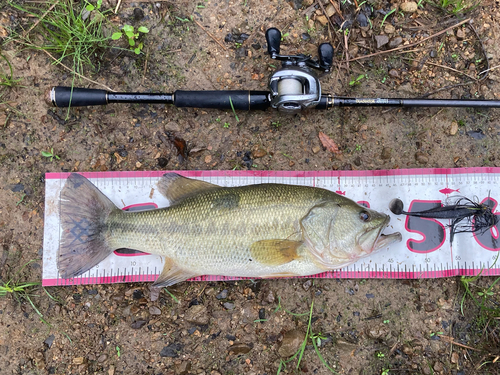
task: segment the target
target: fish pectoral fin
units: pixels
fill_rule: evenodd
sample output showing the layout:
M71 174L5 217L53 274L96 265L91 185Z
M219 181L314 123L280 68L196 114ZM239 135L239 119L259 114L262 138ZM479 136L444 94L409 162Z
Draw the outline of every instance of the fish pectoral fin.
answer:
M157 184L159 192L169 200L172 205L176 204L188 197L211 189L220 188L220 186L203 181L184 177L174 172L170 172L163 175Z
M252 259L264 265L276 266L288 263L295 259L299 258L297 250L303 243L302 241L281 240L275 239L269 240L262 240L253 243L250 248Z
M173 285L177 283L182 282L193 277L200 276L193 273L182 269L175 264L170 258L165 258L165 265L162 272L152 286L159 287L165 287Z

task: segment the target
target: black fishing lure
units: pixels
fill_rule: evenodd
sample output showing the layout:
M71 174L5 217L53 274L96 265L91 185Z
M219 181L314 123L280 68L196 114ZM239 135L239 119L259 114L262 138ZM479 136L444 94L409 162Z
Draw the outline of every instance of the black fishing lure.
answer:
M404 211L404 205L402 201L396 198L391 201L388 208L396 215L404 215L417 217L439 219L448 219L453 220L449 226L450 230L450 243L452 243L455 234L467 232L470 233L478 232L482 234L499 223L500 217L492 212L493 207L487 204L477 203L467 198L461 198L457 200L455 204L438 207L423 211L415 212L408 212Z

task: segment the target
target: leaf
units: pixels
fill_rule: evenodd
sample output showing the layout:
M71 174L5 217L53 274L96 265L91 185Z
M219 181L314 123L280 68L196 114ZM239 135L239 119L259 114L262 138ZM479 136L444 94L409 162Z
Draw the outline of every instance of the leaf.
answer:
M103 0L98 0L97 3L97 9L100 9L102 5Z
M125 33L128 38L131 39L135 39L135 37L134 33L130 31L126 31Z
M116 32L112 34L111 39L113 40L117 40L121 38L122 34L121 32Z
M146 27L142 26L138 28L138 31L144 33L148 33L149 31L150 30Z
M87 11L92 11L96 8L91 4L87 4L85 8Z
M341 152L335 142L323 132L319 132L319 138L323 146L324 147L329 151L335 154L341 154Z
M133 39L129 39L129 45L131 46L135 46L135 40Z
M133 34L134 28L134 27L130 25L124 25L123 28L122 28L125 33L132 32Z
M141 52L140 49L141 48L135 48L134 51L138 56Z
M41 151L42 156L46 157L50 157L53 155L49 152Z

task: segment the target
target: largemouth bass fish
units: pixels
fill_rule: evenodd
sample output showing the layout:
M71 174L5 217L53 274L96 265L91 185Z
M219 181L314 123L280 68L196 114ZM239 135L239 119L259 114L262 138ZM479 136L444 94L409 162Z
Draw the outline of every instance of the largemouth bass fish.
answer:
M154 284L161 286L168 286L199 275L216 275L260 278L311 275L342 267L402 239L400 232L387 235L380 234L390 221L389 216L364 207L345 197L321 188L278 184L262 184L234 187L222 187L205 182L183 177L175 173L167 173L158 181L158 190L170 200L170 207L136 212L126 212L119 209L85 177L73 172L68 178L62 191L61 208L62 238L58 254L58 268L62 278L72 278L84 273L106 258L116 249L127 248L164 256L164 269Z

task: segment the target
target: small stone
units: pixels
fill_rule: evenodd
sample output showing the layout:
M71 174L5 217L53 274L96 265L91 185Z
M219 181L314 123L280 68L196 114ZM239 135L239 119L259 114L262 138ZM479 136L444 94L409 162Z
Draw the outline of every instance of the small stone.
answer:
M327 26L325 25L329 22L328 21L327 17L323 15L320 15L316 17L316 20L323 26Z
M451 356L451 363L456 364L457 364L459 359L459 355L455 352L453 352Z
M434 303L425 303L424 306L424 310L427 312L432 312L436 311L437 307L438 306Z
M384 30L386 34L391 34L395 32L395 27L390 24L386 24L385 28L384 29Z
M266 302L270 304L274 303L275 299L275 298L274 294L272 290L268 290L270 291L264 296L263 301Z
M379 49L385 45L389 43L389 37L386 35L378 35L374 37L377 44L376 48Z
M226 302L222 305L228 310L233 310L235 306L235 304L231 302Z
M466 36L464 30L462 29L458 29L456 33L456 35L457 39L461 40L465 39Z
M298 330L292 330L285 333L282 343L278 351L279 355L283 358L289 357L296 353L303 342L305 337L304 333Z
M152 315L161 315L161 311L158 307L154 306L150 306L149 309L149 313Z
M99 363L103 363L104 362L108 359L108 355L107 354L103 354L99 356L97 360Z
M226 299L228 295L228 291L229 290L225 289L223 291L216 295L217 300Z
M44 342L48 347L48 348L52 348L51 347L54 341L55 337L54 335L50 335Z
M417 3L410 1L411 2L407 2L400 4L400 10L406 13L411 13L415 12L418 8L418 7Z
M161 350L160 355L162 357L166 357L175 358L179 357L179 353L182 349L182 345L177 343L173 343L167 346L166 346Z
M384 324L380 324L377 326L373 327L369 327L366 331L367 336L373 339L385 338L390 332L389 328Z
M235 343L229 347L229 351L232 352L237 355L240 354L245 354L249 352L253 347L253 345L251 345L243 343Z
M184 361L175 367L175 371L176 375L187 375L191 369L191 362L187 361Z
M328 5L325 9L326 16L329 18L333 16L336 12L336 11L333 5L332 4L328 4Z
M141 164L138 160L135 165L137 167L135 168L140 168L142 166L142 162Z
M321 150L321 147L319 146L314 146L312 149L313 153L316 154Z
M264 149L260 147L252 152L252 156L254 159L259 158L261 158L267 155L267 151Z
M209 162L210 164L212 160L212 156L210 155L206 155L204 159L205 163L209 164Z
M143 319L137 319L139 320L135 320L131 325L131 328L134 329L139 329L143 327L147 324L147 321Z
M457 134L458 130L458 123L455 121L454 120L451 124L449 132L450 135L454 135Z
M381 157L383 160L387 160L391 158L391 155L392 149L388 147L384 147L382 150Z
M433 367L433 368L436 372L440 372L444 370L444 366L443 365L440 361L436 361Z
M395 37L390 39L388 46L390 48L395 48L402 44L403 40L402 37L398 36Z
M307 281L302 284L304 285L302 285L305 291L308 291L312 285L312 281L310 279L308 280Z
M180 126L175 122L172 121L165 124L164 128L165 132L180 132L181 130Z
M115 371L115 367L114 366L110 366L110 368L108 370L108 375L114 375Z
M134 9L133 12L134 19L137 21L139 21L143 19L145 15L143 10L140 8L138 7Z
M80 365L84 363L84 357L77 357L73 359L73 364L78 365Z
M434 50L431 50L429 54L431 58L436 58L438 54L436 50L432 49Z
M192 305L188 310L185 315L185 320L193 324L198 325L207 325L209 322L210 318L208 314L207 308L203 305Z
M416 161L420 164L427 164L429 161L429 159L425 154L421 152L417 152L416 154L415 152L415 157Z
M399 72L395 69L391 69L389 72L389 76L393 77L394 78L398 78L399 76Z

